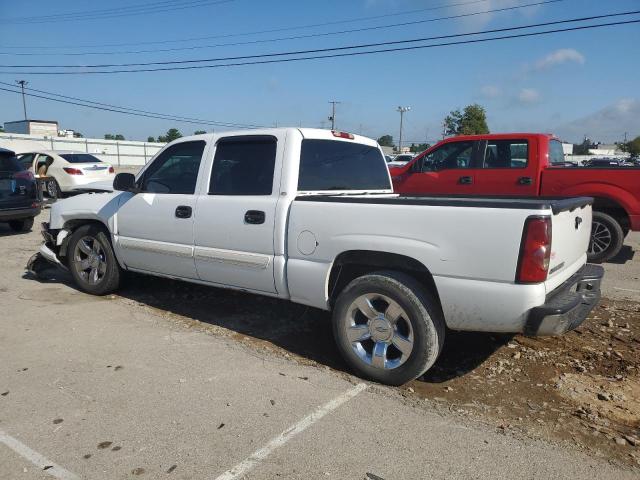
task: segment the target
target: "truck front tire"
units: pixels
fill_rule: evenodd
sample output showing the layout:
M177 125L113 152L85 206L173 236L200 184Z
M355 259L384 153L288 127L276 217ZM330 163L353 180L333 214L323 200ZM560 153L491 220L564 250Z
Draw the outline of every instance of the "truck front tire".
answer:
M434 364L442 348L445 332L445 325L440 306L419 282L407 274L393 271L381 271L362 276L350 282L338 296L333 313L333 332L340 352L347 363L359 376L387 385L401 385L420 376Z
M617 255L620 251L623 245L625 235L619 222L613 217L605 213L598 211L593 211L592 227L590 241L587 253L587 260L591 263L601 263L607 261Z
M114 253L109 236L105 229L95 224L86 224L76 229L70 238L67 250L67 264L74 281L81 291L95 295L104 295L114 292L119 286L122 272Z

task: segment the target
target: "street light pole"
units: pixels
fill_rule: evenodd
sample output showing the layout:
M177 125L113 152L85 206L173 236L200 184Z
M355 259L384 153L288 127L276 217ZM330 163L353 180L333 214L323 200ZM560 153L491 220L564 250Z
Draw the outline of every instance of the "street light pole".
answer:
M399 136L398 149L399 153L402 153L402 144L403 124L403 114L411 110L411 107L407 106L399 106L398 105L397 110L400 114L400 129Z
M15 82L21 86L23 104L24 116L25 122L27 119L26 101L25 98L25 87L28 83L27 81L23 80L18 80Z

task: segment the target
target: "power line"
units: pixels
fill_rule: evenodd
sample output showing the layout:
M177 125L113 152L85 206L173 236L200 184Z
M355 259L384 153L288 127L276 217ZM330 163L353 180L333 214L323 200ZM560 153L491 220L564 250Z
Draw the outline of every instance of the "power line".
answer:
M173 11L232 2L236 0L191 0L180 2L155 2L152 4L146 4L138 6L132 6L113 9L80 12L37 17L19 17L0 20L0 24L13 24L17 25L34 24L51 23L88 20L117 18L126 16L143 15Z
M413 14L442 9L488 2L489 0L472 0L461 2L443 4L431 7L394 13L389 13L381 15L331 21L319 23L293 26L281 27L258 31L227 34L212 35L180 39L125 43L96 44L64 46L39 45L25 46L4 46L3 48L21 49L30 48L48 49L65 48L96 48L120 46L162 44L193 41L246 36L257 35L268 33L275 33L287 31L313 28L325 26L358 22Z
M322 59L356 56L423 49L457 45L461 45L520 38L539 36L557 33L586 30L605 27L626 25L640 23L640 19L557 29L542 31L492 37L434 44L391 48L358 52L338 53L327 55L317 55L302 57L230 63L211 65L194 65L186 66L120 70L104 70L60 72L30 72L0 71L0 74L43 75L76 75L99 74L131 73L188 70L214 68L292 62ZM358 48L354 46L329 49L323 51L342 50L349 48ZM386 44L403 43L422 40L408 40L397 42L386 42ZM531 25L507 29L512 30L531 28ZM287 54L270 54L256 57L267 57ZM579 20L567 20L562 23Z
M83 101L83 103L30 93L23 93L27 96L46 100L60 103L67 104L104 111L142 117L173 121L199 125L205 125L232 128L240 128L244 129L251 128L264 128L260 125L240 124L197 119L192 119L188 117L183 117L152 112L140 113L144 110L126 109L126 107L106 106L102 103L89 101ZM4 91L12 93L20 94L21 91L0 87L0 91ZM12 85L5 82L0 82L4 85ZM52 94L62 97L62 95Z
M531 7L557 3L567 1L565 0L545 0L531 3L508 7L485 10L477 12L462 14L390 24L359 28L328 32L324 32L293 36L237 42L183 47L127 51L95 52L83 52L49 53L45 55L62 56L89 56L112 55L134 54L168 52L214 48L230 46L236 46L269 43L291 40L297 40L310 38L323 37L368 31L410 26L415 25L470 17L484 14L504 12ZM25 56L43 56L43 53L29 52L0 52L0 55Z
M237 123L221 122L197 118L180 116L150 111L131 108L79 98L27 87L25 87L26 90L39 93L50 96L58 97L62 98L116 109L161 116L166 117L172 117L169 119L176 120L195 121L195 122L215 124L217 126L223 126L245 128L260 128L264 126L260 125L244 124ZM15 86L10 83L0 81L0 85Z
M1 68L104 68L164 65L174 65L242 60L285 56L302 55L344 50L359 49L402 44L415 43L428 41L504 32L562 24L588 21L600 19L639 14L640 10L599 15L531 24L522 26L508 27L456 34L443 35L404 40L381 42L328 48L312 49L251 55L199 59L146 62L101 64L73 65L0 65Z

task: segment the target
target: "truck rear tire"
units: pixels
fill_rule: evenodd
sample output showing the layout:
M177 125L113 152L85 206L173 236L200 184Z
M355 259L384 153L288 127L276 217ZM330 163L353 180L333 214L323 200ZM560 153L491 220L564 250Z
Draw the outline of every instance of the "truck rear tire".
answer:
M598 211L593 211L592 227L590 241L587 253L587 258L590 263L601 263L607 261L617 255L620 251L623 245L625 235L619 222L613 217L605 213Z
M114 253L109 236L105 229L95 224L86 224L76 229L69 240L67 261L69 270L76 284L82 291L95 295L104 295L114 292L119 286L122 272Z
M420 376L432 366L440 354L444 342L445 326L440 306L423 286L408 274L392 271L381 271L362 276L350 282L338 296L333 313L333 329L336 342L341 354L349 366L361 377L388 385L401 385Z

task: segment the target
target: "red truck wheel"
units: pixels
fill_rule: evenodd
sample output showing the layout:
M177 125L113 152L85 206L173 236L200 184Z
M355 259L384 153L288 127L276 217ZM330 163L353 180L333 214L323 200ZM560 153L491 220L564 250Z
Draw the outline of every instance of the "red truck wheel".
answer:
M617 255L622 248L625 235L620 224L614 217L602 212L594 211L593 215L591 236L587 254L588 261L592 263L601 263L607 261Z

